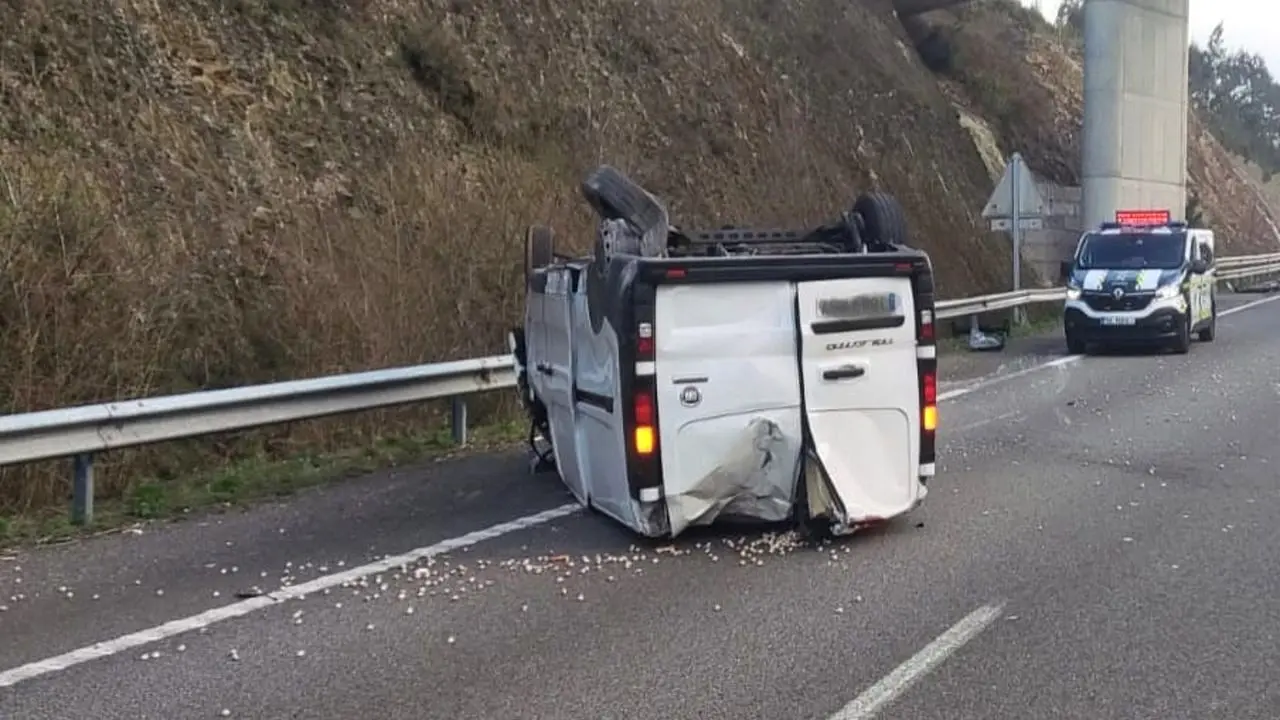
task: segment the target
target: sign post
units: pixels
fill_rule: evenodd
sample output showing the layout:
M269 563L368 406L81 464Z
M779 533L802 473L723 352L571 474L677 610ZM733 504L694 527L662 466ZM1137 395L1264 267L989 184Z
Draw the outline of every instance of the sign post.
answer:
M1012 290L1021 290L1021 252L1024 231L1042 229L1045 211L1044 202L1035 184L1034 176L1019 153L1014 153L1007 164L1004 174L983 210L983 217L989 220L992 231L1009 231L1012 237ZM1020 306L1015 311L1015 317L1020 323L1023 319L1023 312Z

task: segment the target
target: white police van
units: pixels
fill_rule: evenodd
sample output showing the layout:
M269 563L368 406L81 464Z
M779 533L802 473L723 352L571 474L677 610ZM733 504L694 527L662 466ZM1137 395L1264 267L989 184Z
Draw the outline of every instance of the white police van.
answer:
M722 229L696 233L673 228L661 203L612 167L599 167L583 184L583 193L601 219L591 257L557 256L549 228L531 227L526 239L526 312L523 326L510 334L520 393L531 418L530 442L543 468L554 466L576 499L646 536L675 536L687 528L731 517L770 522L794 521L822 534L840 534L905 513L921 503L934 470L937 390L933 275L928 255L905 246L905 224L900 206L889 195L865 194L837 222L805 231Z
M1213 341L1216 330L1216 309L1214 236L1211 230L1188 227L1185 223L1171 221L1168 211L1119 211L1114 221L1082 235L1073 259L1063 263L1062 272L1067 288L1063 327L1069 351L1080 355L1095 347L1126 345L1164 345L1179 353L1188 353L1193 334L1203 342Z

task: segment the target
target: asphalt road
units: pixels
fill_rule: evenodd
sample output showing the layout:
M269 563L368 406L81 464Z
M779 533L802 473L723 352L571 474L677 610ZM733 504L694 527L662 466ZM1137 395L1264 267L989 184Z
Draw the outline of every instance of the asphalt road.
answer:
M1002 354L953 360L942 410L940 469L925 507L884 529L814 548L783 532L703 532L671 544L640 543L605 518L578 511L522 529L477 530L567 504L568 497L552 477L528 477L518 456L480 457L372 476L248 512L193 520L0 559L0 718L239 718L392 719L455 718L855 720L871 716L906 719L1280 718L1280 570L1271 553L1279 545L1280 303L1268 303L1220 318L1218 340L1184 356L1136 354L1064 359L1060 342L1030 339ZM304 599L236 598L236 592L288 588L442 541L453 551L343 582L319 579ZM1224 298L1224 309L1260 298Z

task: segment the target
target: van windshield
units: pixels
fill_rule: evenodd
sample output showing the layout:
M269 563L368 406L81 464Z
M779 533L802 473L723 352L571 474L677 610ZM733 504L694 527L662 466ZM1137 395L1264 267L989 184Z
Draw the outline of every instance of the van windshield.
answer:
M1138 232L1113 234L1091 233L1086 235L1077 259L1077 268L1082 269L1176 269L1183 264L1186 232L1163 234Z

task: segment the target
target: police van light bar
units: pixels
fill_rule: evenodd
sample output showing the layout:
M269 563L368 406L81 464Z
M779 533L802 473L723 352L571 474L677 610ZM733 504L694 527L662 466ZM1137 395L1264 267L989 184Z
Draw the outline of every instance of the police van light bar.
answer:
M1123 226L1157 226L1170 225L1172 220L1170 210L1118 210L1116 214L1116 222Z

